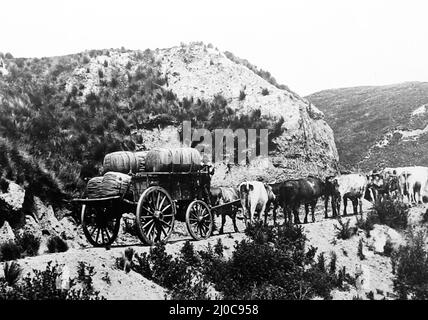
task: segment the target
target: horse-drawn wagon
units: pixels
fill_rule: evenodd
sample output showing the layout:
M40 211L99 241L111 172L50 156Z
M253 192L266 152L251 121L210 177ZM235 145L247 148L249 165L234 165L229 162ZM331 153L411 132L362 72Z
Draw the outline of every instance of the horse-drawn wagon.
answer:
M152 166L151 169L160 171L130 173L126 175L129 179L129 183L124 183L117 195L102 197L87 197L72 200L82 205L81 214L81 222L84 233L90 243L95 246L108 246L116 240L119 232L122 215L126 213L135 212L136 226L136 232L141 241L150 245L160 242L165 242L170 238L176 220L185 222L189 233L194 240L207 239L212 234L214 227L214 219L213 210L220 209L224 210L227 205L212 207L210 197L211 171L210 167L199 164L195 166L191 165L186 172L174 170L174 165L168 167Z

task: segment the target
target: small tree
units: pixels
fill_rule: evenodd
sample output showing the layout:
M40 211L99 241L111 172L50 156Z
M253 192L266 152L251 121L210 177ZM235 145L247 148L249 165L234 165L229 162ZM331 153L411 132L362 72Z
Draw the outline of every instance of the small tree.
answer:
M428 253L425 247L425 234L421 231L416 234L410 233L409 236L409 241L407 245L400 247L398 253L393 255L392 260L395 273L395 277L393 281L394 286L394 290L398 295L400 299L405 299L428 300Z

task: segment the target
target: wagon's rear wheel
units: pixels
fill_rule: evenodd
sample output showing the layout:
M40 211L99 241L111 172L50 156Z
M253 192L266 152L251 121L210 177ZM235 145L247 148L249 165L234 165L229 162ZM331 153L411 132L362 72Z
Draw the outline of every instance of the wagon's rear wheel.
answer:
M120 215L114 212L113 208L110 206L104 207L84 204L82 207L81 217L82 228L85 235L90 244L97 247L101 247L111 245L116 240L120 226Z
M209 238L212 233L214 223L212 214L207 204L203 201L199 200L194 200L196 201L191 202L187 209L186 214L186 222L187 228L189 232L193 239L200 240Z
M137 207L136 217L137 223L137 233L141 241L142 241L150 245L160 242L166 242L169 238L172 232L175 220L176 210L175 204L166 190L157 186L153 186L144 191L139 200Z

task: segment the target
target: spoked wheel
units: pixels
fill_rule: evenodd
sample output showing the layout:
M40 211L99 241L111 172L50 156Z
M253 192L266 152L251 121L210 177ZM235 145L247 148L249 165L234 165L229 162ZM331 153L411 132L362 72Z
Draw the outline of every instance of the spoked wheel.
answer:
M116 240L120 226L120 215L114 212L113 207L104 207L89 205L82 205L81 218L82 228L87 239L92 246L101 247L111 245Z
M187 209L186 214L186 222L187 228L192 238L196 240L200 240L209 238L212 233L214 224L213 217L209 208L207 204L203 201L199 200L194 200L196 201L191 202Z
M150 245L160 242L166 242L169 238L172 232L175 220L176 210L175 204L166 190L157 186L153 186L144 191L139 200L136 213L137 231L140 240Z

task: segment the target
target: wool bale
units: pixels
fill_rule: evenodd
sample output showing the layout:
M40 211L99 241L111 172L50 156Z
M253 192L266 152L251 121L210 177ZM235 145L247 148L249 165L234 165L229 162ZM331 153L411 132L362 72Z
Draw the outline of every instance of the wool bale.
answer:
M103 177L97 177L93 178L88 182L86 196L89 198L101 198L113 196L122 195L129 190L129 186L131 182L131 176L118 172L106 172Z
M201 155L198 150L191 148L157 148L148 152L146 159L145 166L146 171L151 172L183 172L196 171L201 169L202 165L202 160Z
M102 187L103 176L100 177L95 177L90 179L87 184L86 191L87 196L91 198L96 198L96 196L99 191Z
M125 173L133 172L134 173L141 172L145 170L145 159L147 151L132 152L126 151L119 151L105 155L103 163L104 173L111 171Z

